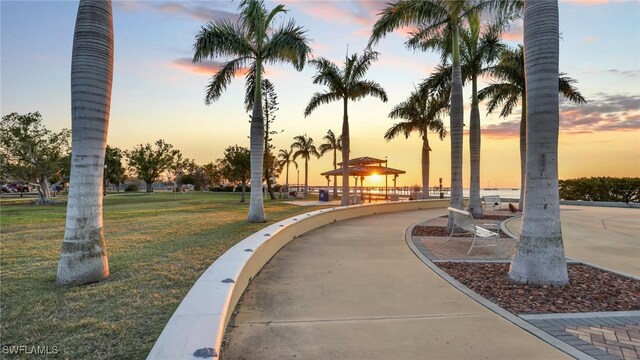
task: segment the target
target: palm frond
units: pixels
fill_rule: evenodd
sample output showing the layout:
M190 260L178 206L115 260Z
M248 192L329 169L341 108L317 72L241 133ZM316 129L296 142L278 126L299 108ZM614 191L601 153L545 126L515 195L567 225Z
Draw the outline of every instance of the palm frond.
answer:
M362 80L352 84L348 95L350 100L359 100L367 96L372 96L378 98L384 102L388 102L388 97L386 92L379 83L369 80Z
M508 83L495 83L484 88L478 92L478 100L481 101L488 99L487 108L487 114L491 113L499 107L504 104L507 109L503 108L500 116L506 117L511 113L511 109L515 106L513 99L515 98L515 104L522 93L522 89L515 85ZM511 106L506 106L511 102ZM507 115L502 115L503 113Z
M586 100L578 90L577 88L572 85L578 81L567 76L566 77L564 73L560 73L559 82L559 90L562 95L570 101L575 103L582 104L586 103Z
M430 2L421 0L400 0L390 4L379 14L380 16L373 27L371 36L368 42L368 47L375 45L390 32L401 27L418 24L429 26L440 23L444 23L449 17L448 9L439 1Z
M348 83L354 83L362 78L366 73L370 67L372 63L378 59L379 53L374 51L365 51L362 56L358 57L356 53L355 55L357 59L354 63L351 71L348 78Z
M303 68L307 58L311 53L311 49L308 44L308 40L305 29L296 25L294 20L290 20L272 33L264 45L263 54L263 59L269 63L287 62L292 64L300 72Z
M246 58L239 58L234 60L224 63L221 69L214 75L212 77L206 89L205 96L205 103L208 105L218 99L222 94L238 70L245 66L250 59Z
M256 81L257 77L256 70L256 66L255 61L251 66L245 77L245 98L244 102L246 111L250 111L253 106L253 104L255 97ZM264 72L264 67L261 67L261 78L264 78L265 70Z
M333 91L344 93L344 87L342 79L342 71L338 68L336 64L325 58L310 60L310 64L316 68L317 72L312 79L314 84L324 85L328 87Z
M321 105L331 103L331 102L340 100L343 98L335 92L326 92L322 93L316 92L312 97L307 106L304 113L305 117L309 116L315 109Z
M227 20L222 20L215 23L211 22L203 26L195 38L193 62L197 62L207 58L224 57L248 57L256 54L249 39L246 31L239 23L232 23Z
M409 137L412 131L416 130L415 123L409 122L401 122L395 124L388 129L385 134L384 137L385 140L389 141L398 136L402 134L407 138Z
M266 35L265 33L268 24L266 22L267 16L267 11L262 0L242 0L239 6L240 12L240 17L242 20L242 24L251 38L257 40L256 43L260 45Z

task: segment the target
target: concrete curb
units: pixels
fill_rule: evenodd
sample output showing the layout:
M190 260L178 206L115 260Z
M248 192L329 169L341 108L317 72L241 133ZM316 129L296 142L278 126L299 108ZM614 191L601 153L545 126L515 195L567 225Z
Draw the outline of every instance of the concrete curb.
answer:
M237 303L252 279L272 257L276 253L289 242L302 234L330 223L374 214L448 207L449 199L406 201L349 206L318 210L292 217L266 227L239 242L221 256L200 276L171 317L148 355L147 359L160 360L218 358L220 349L225 330Z
M458 281L442 270L434 263L424 256L415 245L410 237L413 229L418 223L408 227L405 232L405 241L409 247L414 253L425 265L450 284L469 297L493 312L535 336L568 355L580 360L585 359L593 360L595 358L584 353L530 324L526 321L518 316L514 315L476 293Z
M597 201L593 201L571 200L560 200L560 205L564 205L587 206L608 207L631 208L640 208L640 204L638 203L611 202Z

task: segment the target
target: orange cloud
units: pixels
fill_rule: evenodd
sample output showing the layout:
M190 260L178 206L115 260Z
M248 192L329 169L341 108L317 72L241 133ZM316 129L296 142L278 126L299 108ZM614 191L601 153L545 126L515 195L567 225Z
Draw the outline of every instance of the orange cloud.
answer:
M194 63L190 59L186 58L182 58L180 59L174 60L171 64L172 67L194 74L203 75L212 75L217 73L222 67L223 62L213 61L205 61ZM235 76L239 76L244 75L249 71L249 68L240 68L235 74Z

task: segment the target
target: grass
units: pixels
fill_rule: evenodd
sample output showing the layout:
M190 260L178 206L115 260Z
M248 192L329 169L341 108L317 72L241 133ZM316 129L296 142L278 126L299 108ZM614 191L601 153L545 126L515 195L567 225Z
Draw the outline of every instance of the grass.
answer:
M265 200L265 209L269 220L267 224L247 224L246 219L248 204L239 203L239 194L194 192L177 195L175 201L171 193L135 194L107 196L104 203L104 221L111 276L107 281L77 287L65 288L54 285L64 230L66 204L36 205L4 198L0 202L0 345L56 346L59 351L57 358L97 358L106 359L145 358L168 320L195 281L213 261L237 242L268 224L315 209L311 207L299 207L279 201Z

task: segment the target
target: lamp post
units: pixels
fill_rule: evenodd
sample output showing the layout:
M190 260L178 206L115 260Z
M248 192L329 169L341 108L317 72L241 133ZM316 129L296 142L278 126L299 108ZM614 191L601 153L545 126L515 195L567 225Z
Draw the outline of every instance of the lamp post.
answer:
M385 173L385 200L388 200L388 176L386 172ZM386 155L385 158L385 167L388 168L388 160Z

